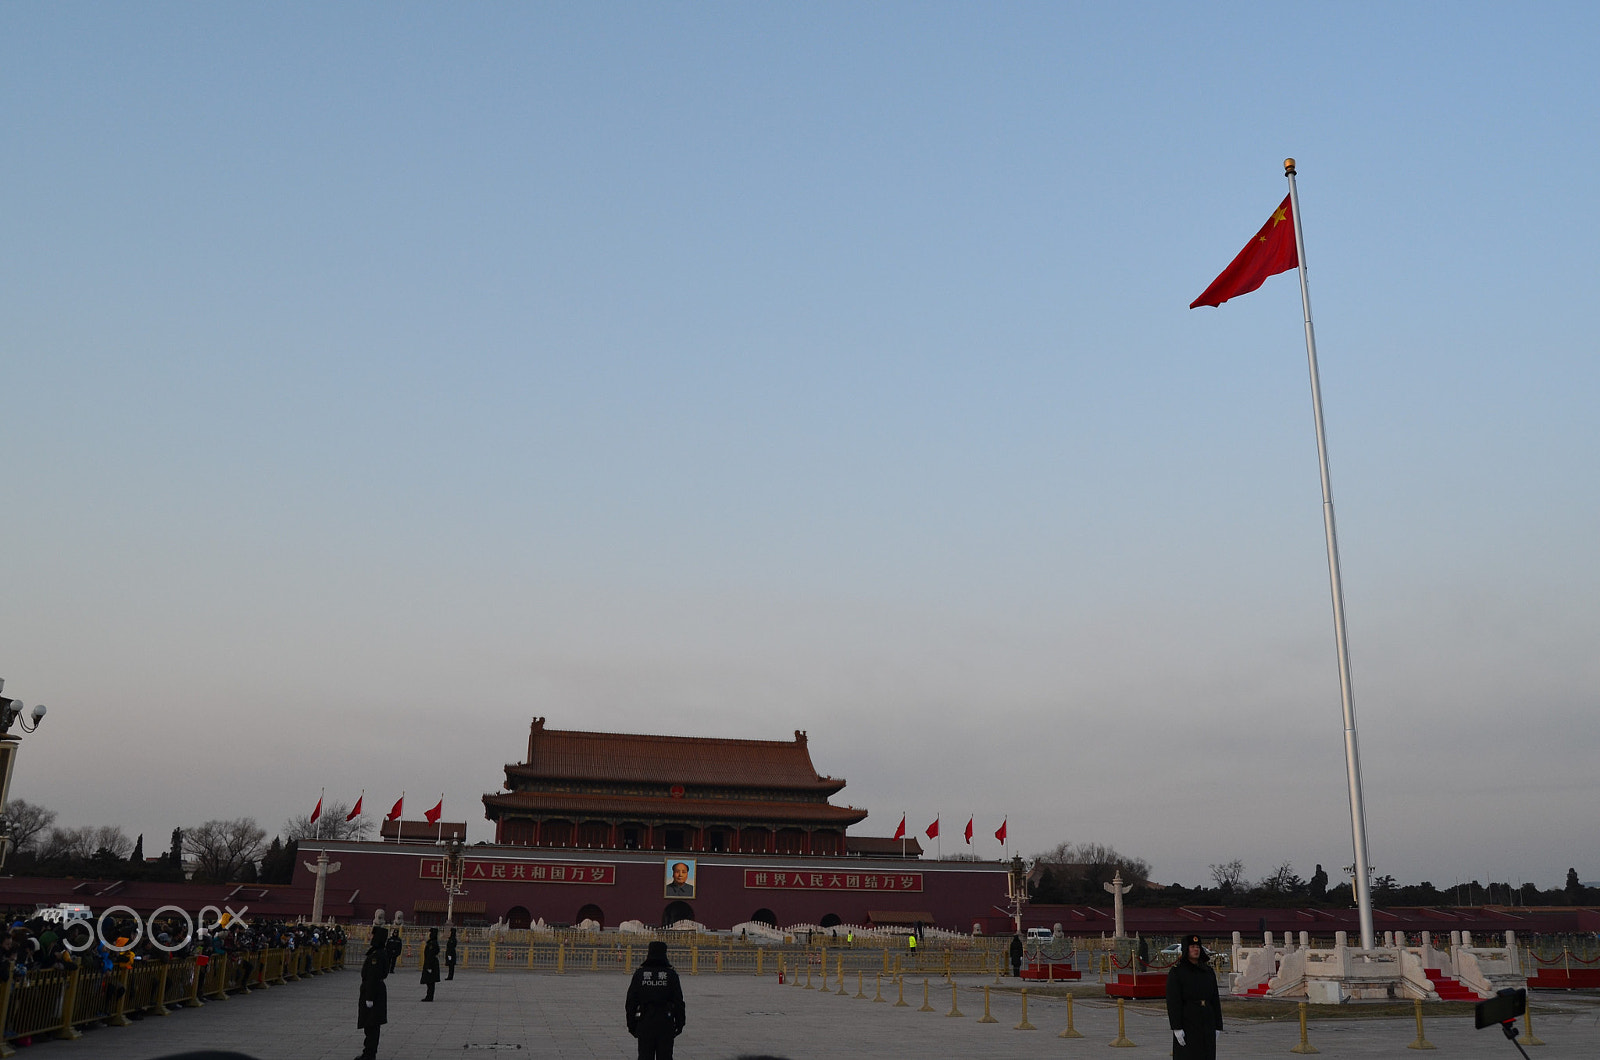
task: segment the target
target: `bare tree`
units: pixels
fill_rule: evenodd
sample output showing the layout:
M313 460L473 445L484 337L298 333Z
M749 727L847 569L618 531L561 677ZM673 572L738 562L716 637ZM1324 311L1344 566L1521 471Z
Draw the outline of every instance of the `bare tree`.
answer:
M333 802L326 804L318 820L313 823L309 814L292 817L285 822L284 833L286 838L292 840L365 840L371 836L373 825L366 815L350 821L345 820L351 809L351 804Z
M220 882L231 881L237 877L247 862L253 864L260 855L266 835L252 817L232 820L210 820L199 826L184 830L182 838L184 856L194 863L195 877Z
M1125 884L1143 884L1148 882L1150 875L1150 864L1142 859L1121 854L1110 846L1092 842L1076 844L1064 842L1035 856L1037 863L1069 869L1071 877L1085 880L1092 888L1108 882L1120 871Z
M33 847L36 839L43 839L42 833L52 825L58 816L55 812L20 799L14 799L7 803L4 814L15 849L20 853Z
M91 855L102 851L118 859L126 860L133 849L133 842L118 826L100 826L88 830L90 834Z
M1285 861L1260 882L1262 889L1273 893L1291 894L1301 889L1305 883L1301 877L1293 871L1292 862Z
M74 860L90 858L95 849L95 829L84 827L80 828L51 828L38 844L37 855L40 861Z
M1209 867L1212 879L1217 887L1224 891L1231 892L1238 889L1244 875L1244 865L1241 859L1237 858L1222 864L1214 864Z

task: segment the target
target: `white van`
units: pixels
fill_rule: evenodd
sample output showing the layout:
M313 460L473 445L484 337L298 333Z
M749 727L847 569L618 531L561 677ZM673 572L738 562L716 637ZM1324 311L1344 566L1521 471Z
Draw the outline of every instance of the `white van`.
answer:
M1026 929L1026 941L1031 942L1045 943L1052 942L1054 938L1052 928L1034 927Z

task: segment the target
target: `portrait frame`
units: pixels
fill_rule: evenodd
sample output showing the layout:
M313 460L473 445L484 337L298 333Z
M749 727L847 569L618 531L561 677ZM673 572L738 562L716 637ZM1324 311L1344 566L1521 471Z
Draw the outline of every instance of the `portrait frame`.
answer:
M664 860L663 896L667 898L694 899L697 895L697 859L690 857L669 857ZM681 865L684 869L684 879L679 883L676 870Z

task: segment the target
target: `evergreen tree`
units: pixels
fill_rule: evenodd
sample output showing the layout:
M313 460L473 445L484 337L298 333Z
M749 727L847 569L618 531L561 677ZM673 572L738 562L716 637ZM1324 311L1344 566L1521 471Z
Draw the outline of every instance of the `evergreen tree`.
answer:
M1317 864L1313 875L1309 883L1309 892L1312 898L1320 901L1326 898L1328 876L1321 865Z
M1584 889L1574 866L1569 868L1566 877L1564 890L1569 900L1576 903L1581 901Z
M171 835L168 859L173 865L181 866L183 861L182 846L182 828L174 828Z
M141 832L138 837L128 860L130 865L143 868L145 863L145 857L143 849L143 836Z

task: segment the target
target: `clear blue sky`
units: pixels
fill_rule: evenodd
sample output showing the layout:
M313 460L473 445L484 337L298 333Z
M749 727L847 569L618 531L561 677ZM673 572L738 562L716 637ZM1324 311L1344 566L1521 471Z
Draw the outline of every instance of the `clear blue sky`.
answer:
M0 13L0 669L9 693L53 707L45 729L26 740L12 794L59 810L62 824L117 823L151 837L212 816L254 815L270 828L328 796L432 804L476 822L537 713L553 726L776 738L807 728L818 769L850 778L842 797L873 811L863 831L1006 815L1023 851L1094 839L1152 861L1159 879L1201 882L1208 864L1243 857L1248 875L1350 861L1338 699L1298 290L1289 275L1219 309L1186 308L1285 195L1281 159L1297 157L1344 559L1374 864L1406 880L1600 878L1600 607L1596 328L1597 11L1588 4L1222 5L105 5L9 4Z

